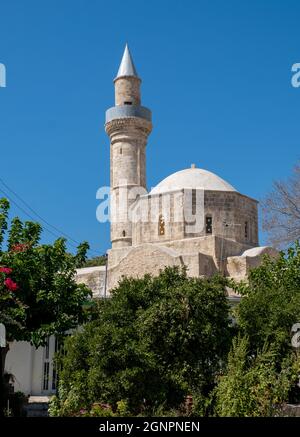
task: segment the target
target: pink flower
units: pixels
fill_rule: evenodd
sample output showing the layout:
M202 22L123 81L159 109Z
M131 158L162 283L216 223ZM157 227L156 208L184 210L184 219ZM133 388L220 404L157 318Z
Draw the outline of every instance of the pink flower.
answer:
M12 271L12 269L7 267L3 267L5 266L1 267L0 268L0 272L7 274L10 274Z
M18 289L18 285L10 278L6 278L4 282L5 286L11 291L14 291Z
M12 247L12 251L17 252L24 252L27 248L28 250L28 246L27 244L23 244L19 243L20 244L16 244Z

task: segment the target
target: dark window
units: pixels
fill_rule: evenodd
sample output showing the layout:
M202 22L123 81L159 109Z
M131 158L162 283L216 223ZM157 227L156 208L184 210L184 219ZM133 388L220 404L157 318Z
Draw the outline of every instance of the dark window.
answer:
M57 376L56 367L54 363L53 367L52 376L52 390L56 390L57 384Z
M49 362L44 362L43 379L43 390L48 390L49 380Z
M208 216L206 218L206 234L212 234L212 217Z
M45 350L45 359L49 359L49 339L50 341L49 336L46 341Z
M122 154L122 148L120 148L120 152L118 153Z
M247 221L245 222L244 233L245 239L248 239L249 232L247 231L249 231L248 228L248 223Z
M196 190L194 189L192 189L192 215L195 215L196 213Z
M126 235L126 234L125 230L123 230L122 235L124 238Z
M165 233L165 221L162 215L160 215L159 218L159 222L158 231L159 235L164 235Z
M124 105L132 105L132 102L128 101L126 101L125 100Z

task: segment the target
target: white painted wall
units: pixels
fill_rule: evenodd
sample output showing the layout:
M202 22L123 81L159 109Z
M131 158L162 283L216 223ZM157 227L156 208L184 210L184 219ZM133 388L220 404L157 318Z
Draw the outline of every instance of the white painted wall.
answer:
M16 391L20 391L28 395L33 395L37 396L44 395L48 395L54 392L52 385L53 371L53 358L55 351L55 337L51 336L49 340L49 373L48 390L44 390L43 381L44 363L46 359L45 348L41 347L37 349L28 342L14 342L10 344L10 349L7 355L5 369L8 372L13 374L15 378L14 387ZM77 269L77 277L76 279L78 283L85 283L92 291L95 298L103 297L105 285L105 266L96 266L94 267Z
M53 360L55 344L55 338L53 335L49 340L49 376L48 389L44 391L43 384L43 376L45 356L45 348L41 347L37 349L28 342L16 342L10 343L10 349L7 355L5 366L6 371L13 374L15 379L14 386L15 392L20 391L28 395L32 395L39 396L53 393L52 385L53 365Z
M16 342L10 343L10 349L7 354L5 366L6 371L13 374L15 379L14 388L15 386L15 391L21 391L27 395L31 394L32 378L31 380L32 371L33 347L27 342L21 341L23 342Z

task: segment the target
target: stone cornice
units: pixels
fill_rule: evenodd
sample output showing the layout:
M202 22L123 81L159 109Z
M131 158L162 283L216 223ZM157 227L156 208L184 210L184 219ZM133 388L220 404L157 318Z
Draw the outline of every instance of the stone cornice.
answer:
M119 118L112 120L105 124L105 130L108 135L126 135L127 131L130 135L130 131L135 130L142 131L145 135L149 135L152 129L152 123L142 118L138 117L128 117L124 118Z

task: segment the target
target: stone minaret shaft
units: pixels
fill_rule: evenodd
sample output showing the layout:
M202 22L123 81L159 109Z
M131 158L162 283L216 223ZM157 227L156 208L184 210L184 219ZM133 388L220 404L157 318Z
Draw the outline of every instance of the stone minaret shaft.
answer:
M106 111L106 120L105 129L110 138L110 174L111 196L111 236L112 248L120 248L132 245L132 226L128 210L136 198L128 192L134 187L141 187L146 188L146 158L145 150L148 136L152 130L151 115L151 110L141 106L141 99L140 88L141 80L138 76L127 45L126 46L117 76L114 80L115 88L115 106Z

